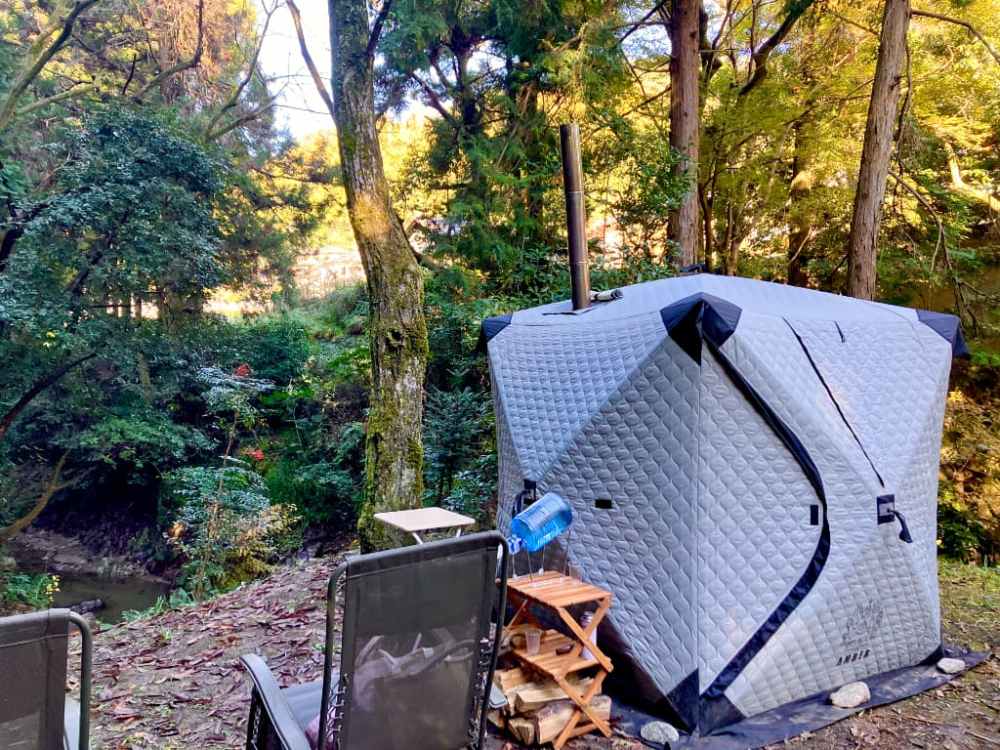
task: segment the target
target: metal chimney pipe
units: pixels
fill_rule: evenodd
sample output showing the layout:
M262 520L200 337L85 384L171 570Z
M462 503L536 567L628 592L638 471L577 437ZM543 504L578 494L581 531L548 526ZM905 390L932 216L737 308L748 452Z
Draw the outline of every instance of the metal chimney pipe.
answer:
M560 125L561 149L567 220L568 242L573 310L587 309L590 305L590 288L588 254L586 236L586 219L584 197L580 134L579 126L575 123Z

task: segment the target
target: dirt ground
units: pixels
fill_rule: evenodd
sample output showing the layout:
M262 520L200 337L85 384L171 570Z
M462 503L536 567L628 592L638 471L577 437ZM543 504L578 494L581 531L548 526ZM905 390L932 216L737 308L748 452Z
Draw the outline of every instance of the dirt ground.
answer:
M281 684L318 679L322 668L323 619L326 579L335 562L328 560L304 562L200 606L171 611L149 619L106 629L96 635L93 735L98 748L124 750L243 747L250 687L237 660L242 653L263 653ZM1000 748L1000 659L994 654L982 665L945 686L897 704L865 712L823 730L774 746L799 750L853 750L857 748L955 750ZM1000 642L1000 573L954 563L941 563L945 640L980 650L994 650ZM629 738L580 738L567 745L573 750L637 750L644 745ZM517 745L491 737L488 750L518 750Z

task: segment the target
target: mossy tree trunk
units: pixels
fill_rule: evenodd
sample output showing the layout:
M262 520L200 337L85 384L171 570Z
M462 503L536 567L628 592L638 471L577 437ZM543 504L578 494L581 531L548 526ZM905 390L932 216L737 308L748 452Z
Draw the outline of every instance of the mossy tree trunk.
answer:
M370 303L370 334L373 383L367 430L365 497L358 528L364 551L389 546L393 540L373 517L375 512L420 506L422 495L422 422L424 382L428 348L426 323L423 311L423 276L399 219L392 206L376 129L373 78L373 61L375 42L370 31L365 0L329 0L331 32L333 104L349 215L366 274Z

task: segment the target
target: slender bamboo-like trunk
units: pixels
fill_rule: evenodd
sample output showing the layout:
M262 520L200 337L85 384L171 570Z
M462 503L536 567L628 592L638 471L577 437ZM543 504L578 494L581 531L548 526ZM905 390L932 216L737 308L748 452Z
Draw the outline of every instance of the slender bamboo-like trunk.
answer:
M907 32L911 13L909 0L886 0L875 76L868 113L857 188L855 196L848 252L848 294L861 299L873 299L875 294L876 276L877 242L897 116L902 66L905 54Z
M677 264L682 267L696 262L699 236L699 212L697 186L699 159L699 76L701 68L700 53L700 3L696 0L672 0L669 28L671 44L670 76L671 80L670 146L684 157L679 169L689 178L689 189L678 209L670 215L669 236L678 246Z
M806 268L810 259L810 245L813 229L813 214L808 202L815 180L815 176L812 170L812 145L813 129L811 123L804 119L795 123L793 127L794 141L794 150L790 191L790 223L788 257L787 284L806 287L808 283Z
M423 492L421 431L423 406L423 389L428 348L426 324L423 309L423 278L414 254L391 203L375 123L372 52L369 48L369 27L365 0L329 0L334 113L349 214L366 274L370 303L369 333L371 338L372 390L367 430L365 500L358 526L363 550L383 547L391 542L383 526L372 518L375 512L420 506Z

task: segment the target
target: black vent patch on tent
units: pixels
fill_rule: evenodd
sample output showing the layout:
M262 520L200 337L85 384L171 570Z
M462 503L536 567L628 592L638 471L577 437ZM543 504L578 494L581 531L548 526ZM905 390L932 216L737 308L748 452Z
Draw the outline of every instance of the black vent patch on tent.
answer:
M742 309L730 302L706 293L697 293L672 304L660 311L661 317L670 337L697 363L701 363L701 345L703 339L707 340L717 348L721 347L737 328Z
M486 319L482 322L480 335L477 347L480 351L485 352L487 343L508 326L512 321L512 314L507 314L491 317Z
M970 352L964 339L960 319L954 315L918 309L916 310L919 321L929 327L940 335L952 345L953 357L970 358Z

